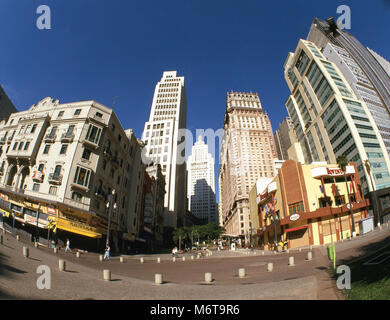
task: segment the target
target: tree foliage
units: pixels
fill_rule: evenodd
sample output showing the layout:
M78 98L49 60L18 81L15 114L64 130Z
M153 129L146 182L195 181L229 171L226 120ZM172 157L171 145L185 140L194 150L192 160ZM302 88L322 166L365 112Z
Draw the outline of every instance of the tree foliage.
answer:
M176 228L173 233L173 241L178 244L180 249L182 243L190 244L192 245L199 240L199 242L216 240L220 238L222 234L226 232L225 228L224 228L213 222L206 225L195 225L190 227L186 227Z

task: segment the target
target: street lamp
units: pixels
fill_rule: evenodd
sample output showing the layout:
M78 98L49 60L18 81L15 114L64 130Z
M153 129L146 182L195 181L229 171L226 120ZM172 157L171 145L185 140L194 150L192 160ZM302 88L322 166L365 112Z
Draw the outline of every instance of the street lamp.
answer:
M38 219L39 221L39 210L41 206L40 202L38 205L38 207L36 213L36 231L35 231L36 233L34 241L35 240L34 242L37 242L36 239L37 241L37 236L38 238L38 242L39 241L39 237L38 236L39 232Z
M113 198L115 194L115 189L113 189L111 194L109 202L107 202L107 205L106 205L109 210L108 225L107 233L106 246L109 246L110 228L111 219L112 209L113 205L112 204Z

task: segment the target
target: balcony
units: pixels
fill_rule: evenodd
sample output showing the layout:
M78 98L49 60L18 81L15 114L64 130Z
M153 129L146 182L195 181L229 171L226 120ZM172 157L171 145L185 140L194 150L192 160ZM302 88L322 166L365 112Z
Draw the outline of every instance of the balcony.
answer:
M90 147L94 148L92 149L97 149L99 147L98 143L97 143L95 138L91 137L85 137L82 142Z
M55 134L49 133L45 135L44 140L46 142L51 143L55 142L57 136Z
M61 184L62 182L62 176L61 174L51 173L50 172L48 180L50 184Z
M1 139L0 137L0 145L4 145L6 142L6 137L2 137Z
M38 171L34 171L32 177L33 180L37 182L41 182L39 183L43 182L44 178L44 174L42 172Z
M73 133L65 133L63 134L62 134L61 138L61 142L72 142L75 136Z
M71 185L72 189L76 189L86 192L86 193L89 192L89 188L83 185L79 184L75 182L71 183Z

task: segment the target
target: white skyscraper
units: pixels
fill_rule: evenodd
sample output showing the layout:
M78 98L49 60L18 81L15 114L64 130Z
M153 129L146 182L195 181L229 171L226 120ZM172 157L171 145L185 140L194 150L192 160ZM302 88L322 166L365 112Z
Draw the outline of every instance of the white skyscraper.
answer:
M185 185L185 135L187 107L184 77L178 77L176 71L164 71L161 81L156 84L149 121L145 123L142 139L146 144L144 151L144 155L151 159L156 163L161 163L162 171L166 178L166 192L164 202L165 211L164 216L164 226L169 227L174 227L182 225L185 211L185 203L186 197L184 185Z
M203 223L217 222L217 216L215 192L214 160L208 150L208 145L204 143L203 139L200 135L197 141L192 148L192 153L188 158L187 162L188 174L188 187L187 187L189 206L191 213L196 217L202 220Z

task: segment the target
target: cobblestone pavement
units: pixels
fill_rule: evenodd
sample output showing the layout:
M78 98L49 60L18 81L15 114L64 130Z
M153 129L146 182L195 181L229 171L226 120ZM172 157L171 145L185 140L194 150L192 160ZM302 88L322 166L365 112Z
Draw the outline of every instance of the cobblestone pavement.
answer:
M3 245L0 245L0 299L122 299L205 300L210 299L214 300L283 299L306 299L335 300L344 298L335 287L335 283L328 274L329 262L326 255L326 247L313 247L313 261L306 261L308 248L287 253L272 254L268 252L263 255L261 251L250 252L246 250L214 252L212 256L191 260L191 254L185 254L186 261L182 260L183 254L174 263L169 255L143 255L144 263L140 262L141 255L133 256L124 256L124 263L120 263L119 257L114 257L109 261L100 262L98 254L92 253L82 253L79 259L74 253L64 253L62 249L55 255L53 250L42 246L35 248L23 240L18 242L12 235L6 234ZM337 244L338 256L341 259L359 254L359 247L389 237L390 230L386 229L349 241ZM36 269L41 265L48 265L51 271L51 289L38 290L36 283L39 276ZM112 282L103 281L103 269L109 269L112 273ZM164 284L154 285L154 276L157 272L163 274ZM66 272L60 272L57 267L59 258L66 260ZM211 284L204 284L204 272L211 272L214 280ZM22 254L22 246L29 246L30 258L24 258ZM238 278L238 268L245 268L246 278ZM294 256L295 266L288 266L289 256ZM267 265L271 261L274 266L273 272L267 272ZM157 263L157 257L161 257L161 263Z

